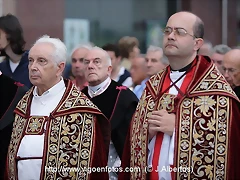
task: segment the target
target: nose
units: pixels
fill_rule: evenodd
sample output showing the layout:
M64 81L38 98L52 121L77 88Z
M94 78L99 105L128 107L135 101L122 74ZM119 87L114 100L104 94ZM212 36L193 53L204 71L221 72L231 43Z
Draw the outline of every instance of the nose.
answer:
M78 68L79 68L81 64L78 60L75 64L75 67Z
M224 73L225 78L229 78L229 74L227 70L225 70Z
M168 36L168 40L174 40L175 38L175 30L173 30Z
M33 62L29 63L29 70L33 70L31 71L36 70L37 70L37 64L34 60Z
M93 61L90 61L88 65L87 66L88 69L93 69L94 65Z
M147 62L147 67L151 67L151 63L152 64L150 60Z

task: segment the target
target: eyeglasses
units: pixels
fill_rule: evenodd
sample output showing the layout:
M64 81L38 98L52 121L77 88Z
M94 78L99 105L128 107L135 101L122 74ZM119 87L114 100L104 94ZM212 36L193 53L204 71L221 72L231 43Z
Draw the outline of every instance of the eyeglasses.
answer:
M174 34L178 35L179 36L184 36L189 35L193 37L194 38L196 38L196 36L189 34L184 28L176 27L174 28L170 27L166 27L163 31L164 35L170 35L174 30Z

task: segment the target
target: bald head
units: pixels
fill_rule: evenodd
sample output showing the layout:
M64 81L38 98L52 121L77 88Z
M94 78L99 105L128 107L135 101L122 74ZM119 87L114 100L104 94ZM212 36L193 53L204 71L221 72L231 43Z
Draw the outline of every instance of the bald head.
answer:
M224 55L223 60L223 67L224 75L226 79L230 84L231 85L239 86L240 84L240 49L232 49Z
M203 38L204 34L204 24L202 20L196 15L190 12L184 11L180 11L182 12L178 12L172 15L169 19L170 21L170 18L174 18L177 17L182 19L183 20L187 21L192 27L193 31L193 35L198 38Z

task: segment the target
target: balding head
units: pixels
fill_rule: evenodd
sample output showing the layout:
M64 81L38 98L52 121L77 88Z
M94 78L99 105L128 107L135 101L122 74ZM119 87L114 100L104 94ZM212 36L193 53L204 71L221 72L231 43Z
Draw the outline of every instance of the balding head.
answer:
M197 53L197 52L202 45L203 44L204 26L202 21L199 17L192 13L188 12L180 12L173 14L169 19L164 32L163 49L164 53L168 58L170 65L173 69L178 69L182 68L191 62L196 57Z
M240 86L240 49L232 49L224 55L223 60L223 67L224 75L226 79L230 84L231 85Z
M169 19L170 21L170 18L175 18L175 17L179 18L180 17L182 19L186 20L189 24L191 27L192 25L193 35L198 38L203 38L204 34L204 24L202 20L196 15L190 12L185 11L181 11L181 12L176 13L172 15Z

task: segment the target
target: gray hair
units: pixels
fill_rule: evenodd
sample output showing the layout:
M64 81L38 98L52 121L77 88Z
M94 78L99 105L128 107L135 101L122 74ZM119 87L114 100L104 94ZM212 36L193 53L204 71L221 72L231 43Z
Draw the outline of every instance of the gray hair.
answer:
M54 58L56 63L58 64L62 62L66 63L67 59L67 49L65 45L60 39L56 38L50 38L50 36L46 35L44 35L38 39L34 44L33 46L40 43L49 43L53 45L55 49L55 51L53 55Z
M92 50L99 50L103 52L107 61L107 65L110 66L112 66L112 62L110 57L108 53L104 50L101 48L97 46L95 46L90 49Z
M83 48L89 50L93 48L92 44L91 43L88 43L84 44L80 44L73 48L73 49L70 54L70 57L72 57L73 53L77 50Z
M220 45L216 45L213 49L213 52L216 53L223 55L227 53L227 52L231 50L232 49L228 46L223 44L218 44Z
M160 59L163 64L169 64L167 57L163 54L163 49L161 47L150 45L147 50L147 54L149 52L160 52L162 54L162 58Z

